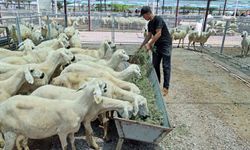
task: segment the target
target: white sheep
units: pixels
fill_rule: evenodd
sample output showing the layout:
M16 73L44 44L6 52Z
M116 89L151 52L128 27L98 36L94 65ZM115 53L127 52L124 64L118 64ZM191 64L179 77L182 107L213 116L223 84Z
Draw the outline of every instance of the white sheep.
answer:
M188 46L188 50L189 48L191 43L193 44L194 50L196 50L195 45L196 42L199 42L203 48L204 44L205 43L206 43L209 37L214 34L216 33L215 29L211 29L207 32L202 32L200 33L196 31L191 32L188 37L189 41Z
M74 34L70 39L69 41L70 45L70 47L81 48L81 44L79 31L77 29Z
M100 60L93 58L89 57L91 56L83 55L76 55L76 61L78 62L82 60L92 61L96 63L101 64L105 66L107 66L114 69L117 69L118 65L122 62L130 60L129 59L129 57L125 51L126 50L120 49L116 51L115 51L109 60L100 59ZM91 59L88 59L89 58Z
M245 57L247 56L250 49L250 36L248 36L248 32L247 31L243 31L241 36L242 38L241 45L242 47L241 54L244 58Z
M50 79L54 73L56 69L60 67L61 65L63 66L69 64L75 60L75 58L73 54L67 49L62 48L55 51L53 51L47 55L45 57L45 61L39 64L32 64L33 66L42 70L48 77ZM0 81L1 79L5 79L10 75L11 75L16 72L14 71L20 67L20 65L16 65L4 63L0 63Z
M25 53L28 55L18 56L7 57L0 60L2 62L12 64L17 64L19 65L33 63L40 63L46 60L46 58L49 54L49 53L54 51L53 48L48 47L44 47L42 48L38 48L32 51L30 50L25 50L27 51L23 53Z
M19 42L18 48L19 46L18 50L20 51L24 51L25 54L28 54L28 52L34 50L35 49L35 45L31 39L27 38L27 39L20 43Z
M182 42L182 48L184 48L184 40L186 36L192 27L190 26L186 26L181 28L177 28L173 31L172 32L174 33L171 33L173 41L174 40L179 40L178 46L176 47L179 47L181 40Z
M12 51L7 49L1 48L0 49L0 59L1 59L12 56L21 56L25 55L24 52L16 51Z
M15 72L15 74L8 78L8 79L0 81L0 87L1 91L0 96L0 102L4 101L5 100L11 96L15 95L17 92L26 81L29 84L34 84L35 81L34 78L44 79L44 73L38 69L34 69L29 66L25 66L23 67L22 67Z
M22 40L24 40L28 38L31 38L31 33L32 35L31 29L26 26L22 24L19 25L20 29L21 35ZM13 24L13 25L8 26L8 28L10 32L11 37L16 43L17 41L17 32L16 25Z
M102 78L110 81L119 87L125 90L133 92L139 94L140 92L140 90L135 84L121 80L115 77L111 74L109 72L105 72L101 70L98 70L92 67L86 66L83 68L85 69L84 73L73 72L61 73L60 76L57 77L52 80L51 84L57 85L61 85L61 83L63 83L67 84L67 87L72 88L71 86L73 86L76 84L78 85L80 80L81 81L84 80L84 79L93 77L96 78Z
M141 73L140 69L138 65L134 64L129 65L127 68L120 72L115 71L109 67L103 66L103 65L88 61L82 61L75 63L68 66L62 71L62 75L63 73L72 72L84 72L85 70L85 66L87 66L92 67L96 69L101 70L104 72L108 72L109 73L115 77L122 80L127 81L131 80L133 77L140 78L141 78Z
M67 41L69 40L67 36L63 33L59 34L59 35L57 39L53 39L51 40L45 41L36 46L36 48L40 48L49 47L55 49L55 50L61 48L66 47L64 48L69 48L70 46L69 42Z
M112 42L108 40L106 40L102 42L99 49L97 50L90 50L79 48L71 48L72 53L77 54L82 54L91 56L97 58L106 59L110 59L112 55L116 50L116 45Z
M41 30L35 29L32 30L31 38L35 45L37 45L41 43L44 39L42 35Z
M80 25L76 22L78 21L74 21L72 25L73 26L70 26L64 29L64 33L70 38L74 35L76 30L76 26Z
M111 82L107 80L104 81L107 83L107 94L106 92L105 96L115 99L119 99L124 101L128 101L132 103L134 107L134 113L132 114L136 115L138 112L139 110L139 115L144 117L148 115L148 112L147 101L143 96L136 94L132 92L129 92L120 88ZM45 85L35 90L32 94L33 95L49 98L70 97L73 101L73 99L77 99L71 94L71 90L68 90L67 88L59 87L51 85ZM78 81L78 84L76 80L73 84L75 85L70 85L69 88L77 89L79 86L79 85L89 81L92 78L80 78L82 79ZM62 80L64 81L60 82L60 86L64 86L67 87L68 84L64 82L66 80ZM107 139L107 129L104 128L104 139ZM57 87L57 90L55 90L55 87ZM70 82L72 81L68 81L66 82ZM104 122L104 126L105 128L105 124Z
M107 81L105 81L107 84L107 92L104 96L115 99L123 100L124 101L128 101L134 104L134 115L136 115L138 111L138 106L142 107L141 108L140 111L140 115L142 115L144 116L148 114L147 100L142 96L129 92L122 90L114 86L111 82ZM76 98L80 95L73 90L68 88L51 85L46 85L41 87L40 87L34 91L31 95L37 96L45 98L54 99L64 99L62 98L73 100L78 99ZM90 78L85 82L88 82L93 79L91 78ZM97 116L99 114L97 114L93 116ZM96 119L94 118L90 119L92 120ZM83 82L84 84L86 83L84 82ZM106 137L106 135L103 136ZM77 89L79 88L74 88Z
M20 56L20 57L29 54L27 53L33 50L34 50L35 46L33 42L29 39L27 39L25 40L18 45L19 49L18 47L18 51L12 51L7 49L1 48L0 49L0 59L12 56Z
M130 104L122 101L110 99L102 96L106 89L106 83L94 80L84 85L78 92L82 95L73 101L66 99L55 100L50 99L42 98L34 96L28 96L20 95L11 97L0 105L0 128L4 135L5 145L4 149L12 149L14 145L15 140L18 135L33 139L40 139L48 137L55 135L58 135L61 143L62 149L65 150L67 145L67 136L69 135L70 140L72 148L74 150L76 149L74 143L74 133L78 131L80 127L80 124L83 120L86 131L87 137L92 137L92 131L90 123L91 119L94 118L93 114L95 115L104 111L118 109L123 109L125 118L129 116L129 112L133 109ZM98 148L98 144L94 145L94 139L87 138L88 143Z

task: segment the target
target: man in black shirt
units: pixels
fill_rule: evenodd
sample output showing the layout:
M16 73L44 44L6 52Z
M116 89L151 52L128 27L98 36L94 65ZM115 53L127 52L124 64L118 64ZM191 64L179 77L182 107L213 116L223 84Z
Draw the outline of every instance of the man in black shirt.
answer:
M171 67L171 59L172 43L172 39L165 22L164 21L160 16L157 16L153 14L149 6L143 6L141 10L141 15L145 20L149 21L148 24L148 34L143 42L140 47L140 49L144 46L145 46L147 50L152 50L153 58L153 65L156 71L157 76L160 83L160 65L162 59L163 61L163 69L164 77L163 90L163 94L165 97L168 93L170 77Z

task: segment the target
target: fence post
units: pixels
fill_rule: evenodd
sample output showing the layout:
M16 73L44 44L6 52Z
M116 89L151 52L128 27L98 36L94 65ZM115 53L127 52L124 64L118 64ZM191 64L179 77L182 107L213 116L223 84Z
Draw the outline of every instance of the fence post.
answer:
M224 32L222 43L220 53L221 55L223 53L224 45L226 35L229 25L229 20L227 20Z
M112 28L111 34L112 42L115 43L115 20L113 12L112 14L112 26L111 24Z
M16 16L16 27L17 31L18 43L19 45L22 41L22 39L20 29L19 20L19 16Z
M48 33L48 38L50 41L51 37L51 29L50 28L51 26L49 22L49 16L47 14L47 19Z

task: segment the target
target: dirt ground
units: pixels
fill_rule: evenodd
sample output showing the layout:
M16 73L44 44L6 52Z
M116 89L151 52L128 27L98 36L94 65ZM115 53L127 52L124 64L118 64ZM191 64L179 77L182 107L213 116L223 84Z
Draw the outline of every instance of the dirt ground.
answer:
M180 49L173 49L172 66L172 73L170 94L166 99L169 116L170 120L175 128L160 145L165 149L250 149L250 101L250 88L249 88L239 80L235 79L226 72L220 68L218 68L211 62L201 57L206 57L206 54L199 55L191 51Z

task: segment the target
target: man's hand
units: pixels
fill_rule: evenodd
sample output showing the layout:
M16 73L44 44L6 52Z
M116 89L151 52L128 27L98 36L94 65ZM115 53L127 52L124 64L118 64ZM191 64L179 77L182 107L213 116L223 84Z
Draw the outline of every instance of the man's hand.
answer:
M148 51L152 49L152 45L149 43L148 42L145 46L147 51Z

